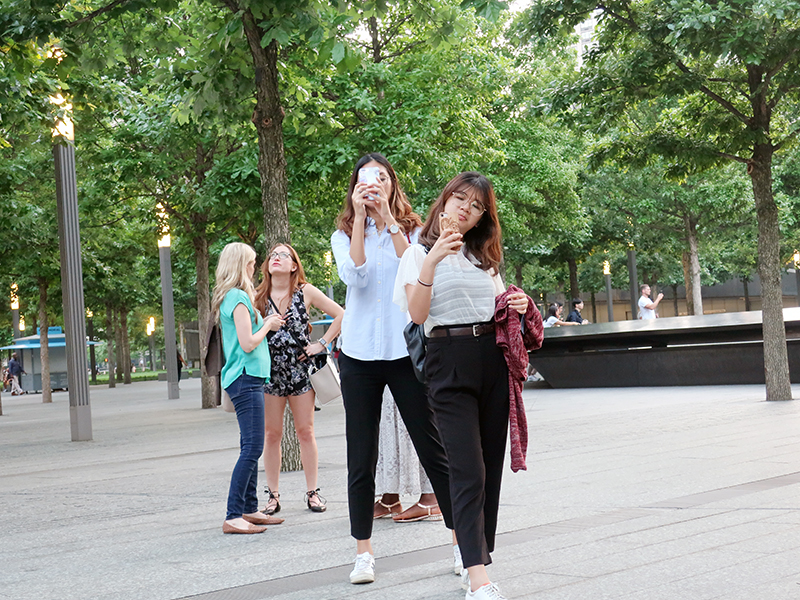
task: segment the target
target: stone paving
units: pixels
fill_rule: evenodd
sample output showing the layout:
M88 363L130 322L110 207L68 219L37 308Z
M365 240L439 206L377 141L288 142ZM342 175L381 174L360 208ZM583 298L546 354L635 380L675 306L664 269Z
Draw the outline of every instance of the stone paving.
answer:
M441 522L397 524L383 520L374 523L377 582L357 587L347 583L356 546L348 534L343 408L334 404L317 413L321 489L330 507L325 514L313 514L303 505L304 480L301 472L281 475L284 523L254 537L221 534L230 472L237 457L238 431L234 416L219 410L200 410L199 380L184 380L180 400L167 400L165 382L144 382L112 389L92 387L93 442L70 442L68 395L56 393L52 404L42 405L40 396L2 397L4 415L0 419L0 600L168 600L192 597L202 600L344 598L395 600L423 598L460 599L465 596L452 569L449 535ZM524 392L530 431L528 471L512 474L506 462L497 546L489 572L508 598L656 600L795 600L800 598L800 402L766 403L762 386L565 390L529 389Z

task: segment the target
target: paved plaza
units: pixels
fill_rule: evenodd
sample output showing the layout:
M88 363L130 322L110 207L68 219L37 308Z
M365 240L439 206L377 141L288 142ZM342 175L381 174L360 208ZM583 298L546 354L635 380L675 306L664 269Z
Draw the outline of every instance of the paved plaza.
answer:
M347 582L356 547L348 532L343 406L327 406L317 414L321 490L328 502L328 512L314 515L304 505L305 482L301 472L282 474L281 487L284 523L259 536L222 535L228 480L239 450L236 417L220 410L200 410L199 380L184 380L180 400L168 400L165 382L143 382L111 389L92 387L93 442L71 442L67 393L55 393L52 405L41 404L41 396L3 397L0 430L0 600L169 600L193 597L199 600L320 599L346 598L392 600L424 598L459 600L465 596L453 571L449 535L441 522L398 524L384 520L375 523L376 583L356 587ZM530 439L527 471L513 474L506 462L497 546L489 572L508 598L547 600L795 600L800 598L800 402L766 403L762 386L566 390L528 389L525 393Z

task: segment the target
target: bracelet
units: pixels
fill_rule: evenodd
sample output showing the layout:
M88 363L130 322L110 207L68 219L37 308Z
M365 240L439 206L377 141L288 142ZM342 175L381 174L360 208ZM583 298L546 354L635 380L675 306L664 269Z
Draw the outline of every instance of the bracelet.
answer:
M418 278L417 280L419 284L425 287L432 287L433 283L427 283L423 282Z

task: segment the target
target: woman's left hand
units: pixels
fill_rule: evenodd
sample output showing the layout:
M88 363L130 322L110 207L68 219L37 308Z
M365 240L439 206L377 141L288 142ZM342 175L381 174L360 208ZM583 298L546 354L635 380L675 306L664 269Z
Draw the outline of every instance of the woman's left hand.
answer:
M319 341L315 341L305 347L304 350L307 355L310 356L323 353L327 353L327 347L324 343Z
M523 314L527 311L528 303L528 298L526 294L522 292L518 292L508 296L508 304L512 309L517 311L518 313Z

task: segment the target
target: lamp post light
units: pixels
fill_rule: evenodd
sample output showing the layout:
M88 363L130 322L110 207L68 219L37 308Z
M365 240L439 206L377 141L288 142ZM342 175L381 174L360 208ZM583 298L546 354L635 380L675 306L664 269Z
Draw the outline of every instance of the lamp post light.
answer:
M14 339L20 338L19 331L19 308L18 287L16 283L12 283L11 286L10 303L10 307L12 311L12 334Z
M97 379L97 370L95 350L94 344L90 344L89 347L90 362L91 382L96 385ZM86 309L87 325L87 330L88 340L92 343L94 337L93 318L93 311L88 308Z
M607 299L608 321L612 322L614 321L613 304L612 296L611 277L610 264L608 260L603 261L603 273L605 277Z
M148 324L146 329L149 342L149 346L150 354L149 358L150 366L150 370L155 371L154 357L155 353L155 342L154 338L155 324L155 317L150 317Z
M795 267L796 285L796 289L797 303L800 307L800 251L796 249L793 254L793 260Z
M72 105L60 94L49 99L60 108L53 132L54 142L53 149L55 167L63 310L64 319L72 441L92 441L92 430L86 350L85 314L75 162L74 132L71 114Z
M26 329L26 325L24 315L19 316L19 321L18 328L21 336L23 335Z
M326 251L324 255L324 261L326 269L327 287L326 294L332 301L334 297L332 285L332 267L333 259L331 251Z
M176 399L180 398L177 364L177 346L175 334L175 325L173 291L171 263L171 240L167 220L167 216L159 202L159 216L162 224L161 229L161 237L158 242L162 293L162 304L168 387L168 399Z
M638 309L638 279L636 253L633 242L630 242L627 252L629 277L630 297L631 314L633 319L637 319Z

